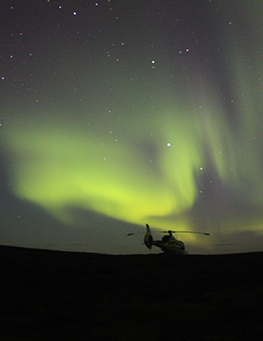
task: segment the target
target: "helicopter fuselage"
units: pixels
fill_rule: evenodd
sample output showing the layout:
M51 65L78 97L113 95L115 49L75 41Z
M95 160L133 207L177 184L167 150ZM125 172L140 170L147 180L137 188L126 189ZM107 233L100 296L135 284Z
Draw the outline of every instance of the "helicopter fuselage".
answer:
M168 231L169 234L164 236L161 241L159 240L155 241L152 236L149 225L147 223L146 226L146 233L144 237L144 244L150 249L151 249L153 245L160 248L164 253L181 254L186 254L189 252L185 251L185 246L183 242L178 240L172 235L172 231Z

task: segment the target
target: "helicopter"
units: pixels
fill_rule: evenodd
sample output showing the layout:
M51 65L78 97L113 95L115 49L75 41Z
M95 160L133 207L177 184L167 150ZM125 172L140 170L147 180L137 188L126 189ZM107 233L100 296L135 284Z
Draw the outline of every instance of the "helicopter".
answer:
M152 246L155 246L160 248L164 253L169 254L174 254L179 255L188 254L188 253L185 249L185 244L181 241L176 239L173 235L173 233L193 233L197 234L210 235L209 233L198 232L194 231L171 231L173 230L164 231L164 233L168 233L164 236L163 236L162 240L154 240L152 235L151 232L150 227L147 223L146 226L146 233L144 237L144 244L145 244L147 248L151 250ZM133 233L129 233L128 236L133 235Z

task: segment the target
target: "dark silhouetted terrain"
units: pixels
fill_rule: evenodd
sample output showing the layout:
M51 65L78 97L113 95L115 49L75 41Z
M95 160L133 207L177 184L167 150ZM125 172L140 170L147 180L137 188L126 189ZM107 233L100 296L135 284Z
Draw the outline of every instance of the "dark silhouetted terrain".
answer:
M0 340L182 340L263 340L263 281L262 276L263 252L226 255L211 255L207 256L197 255L178 256L154 255L109 255L39 250L14 247L0 246L1 264L1 319Z

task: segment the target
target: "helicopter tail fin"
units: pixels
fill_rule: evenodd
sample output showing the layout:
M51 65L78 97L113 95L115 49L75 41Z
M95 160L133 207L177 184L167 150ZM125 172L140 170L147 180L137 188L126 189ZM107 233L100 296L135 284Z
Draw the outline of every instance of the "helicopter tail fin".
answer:
M150 228L148 224L146 224L146 233L144 237L144 244L150 249L152 248L153 242L153 238L151 234Z

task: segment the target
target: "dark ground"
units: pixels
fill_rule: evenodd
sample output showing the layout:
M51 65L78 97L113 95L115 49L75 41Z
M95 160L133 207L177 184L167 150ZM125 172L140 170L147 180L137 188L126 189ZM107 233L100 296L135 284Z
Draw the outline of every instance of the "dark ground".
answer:
M263 252L241 254L204 256L200 255L173 256L159 255L109 255L38 250L14 247L0 246L1 278L0 340L177 340L263 340L263 277L262 272Z

